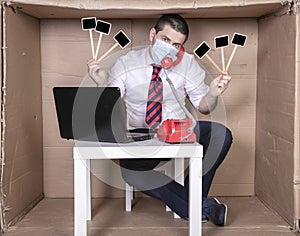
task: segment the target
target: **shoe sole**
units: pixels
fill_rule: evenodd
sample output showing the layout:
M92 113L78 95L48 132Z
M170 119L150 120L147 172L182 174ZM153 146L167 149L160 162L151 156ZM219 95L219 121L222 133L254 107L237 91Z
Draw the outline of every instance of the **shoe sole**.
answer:
M227 221L227 210L228 208L226 204L220 203L218 199L217 198L213 198L217 203L223 205L225 208L225 218L224 216L225 220L224 218L224 224L221 226L225 226Z

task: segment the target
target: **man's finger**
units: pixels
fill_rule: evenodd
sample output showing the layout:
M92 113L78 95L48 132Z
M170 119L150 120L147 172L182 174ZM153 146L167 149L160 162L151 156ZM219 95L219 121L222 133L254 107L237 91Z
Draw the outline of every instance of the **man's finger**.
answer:
M222 78L223 79L227 80L228 81L232 80L231 79L231 76L227 75L223 75Z
M224 83L226 86L229 82L229 80L223 79L222 79L218 82L220 83Z

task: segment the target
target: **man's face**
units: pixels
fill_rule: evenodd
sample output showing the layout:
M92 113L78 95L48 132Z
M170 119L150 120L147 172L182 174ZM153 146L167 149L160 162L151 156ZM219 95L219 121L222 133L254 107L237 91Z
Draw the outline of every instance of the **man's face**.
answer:
M173 46L177 49L180 49L184 42L186 37L185 35L179 32L178 32L172 28L171 27L170 25L165 25L163 29L157 33L155 29L153 27L150 31L150 41L152 42L152 46L155 43L156 39L159 39Z

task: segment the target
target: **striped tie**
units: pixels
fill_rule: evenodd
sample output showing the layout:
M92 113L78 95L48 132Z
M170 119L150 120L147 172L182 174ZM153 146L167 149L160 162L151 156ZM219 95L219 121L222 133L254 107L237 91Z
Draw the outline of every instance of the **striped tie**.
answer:
M162 116L162 106L163 90L163 86L161 78L159 77L159 73L161 69L161 66L155 65L153 65L153 70L152 77L149 88L146 112L146 118L145 120L149 127L153 129L154 129L160 124Z

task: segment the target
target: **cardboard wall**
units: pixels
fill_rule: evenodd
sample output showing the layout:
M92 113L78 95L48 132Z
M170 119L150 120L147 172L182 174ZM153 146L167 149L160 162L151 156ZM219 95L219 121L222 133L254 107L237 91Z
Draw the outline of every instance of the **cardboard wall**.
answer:
M300 22L300 18L298 14L296 17L296 27L297 31L296 34L296 38L299 40L296 40L296 65L295 88L295 120L294 125L295 123L294 134L295 143L294 148L294 166L295 170L294 179L294 199L295 219L299 219L296 225L298 224L298 228L300 228L300 80L299 82L300 74Z
M91 58L88 33L81 31L79 19L89 13L101 17L112 17L113 28L112 34L122 28L133 40L133 46L148 44L148 31L154 22L153 18L165 12L177 12L188 18L191 28L191 36L186 48L189 53L204 39L213 46L213 36L237 32L245 33L249 36L246 47L238 51L230 69L233 80L229 89L223 96L216 112L206 119L211 119L226 123L233 132L234 142L227 159L218 172L211 191L211 195L251 195L255 194L292 224L293 216L300 217L300 199L299 124L299 83L300 63L299 30L299 16L289 15L260 19L257 25L256 17L268 14L281 6L281 0L233 1L229 0L207 1L202 0L176 1L161 1L155 6L147 1L105 1L92 0L84 3L80 1L52 0L18 0L6 2L21 9L31 16L13 13L8 7L5 32L7 36L6 61L7 67L3 71L7 71L2 81L5 91L5 123L2 128L5 134L2 138L4 145L5 172L4 191L7 195L6 206L13 208L5 214L8 222L42 196L43 190L47 197L73 197L73 170L72 149L73 141L60 140L52 92L53 86L94 86L93 82L85 78L86 74L86 61ZM121 188L124 184L120 178L118 168L110 162L92 162L94 174L98 176L92 178L93 197L116 197L123 196L123 191L113 188L104 182L108 179L113 180L113 185ZM113 44L112 37L103 37L101 54ZM104 61L104 65L107 69L121 53L117 51ZM220 64L220 52L212 49L211 56ZM206 60L200 62L214 75L215 71ZM227 60L232 48L226 48L225 52ZM66 18L62 20L46 20L46 18ZM222 19L222 17L238 17L234 19ZM198 18L220 18L210 20ZM41 88L41 67L42 69L42 91ZM246 16L255 18L240 18Z
M255 19L210 19L188 19L191 34L185 50L191 53L201 41L205 40L213 47L214 36L239 32L249 35L246 48L238 49L230 70L232 77L231 86L220 100L218 110L210 116L199 116L203 119L210 119L227 124L233 133L234 143L227 159L218 172L211 191L211 195L236 196L254 194L254 160L255 138L256 93L257 71L257 23ZM86 78L87 69L86 63L91 57L91 52L88 33L81 30L80 19L70 19L56 20L46 19L41 21L41 36L43 112L43 127L44 179L44 192L46 197L73 197L73 176L72 141L67 141L60 138L52 92L53 86L76 86L81 85L94 86L93 82ZM124 196L124 191L109 187L111 183L118 188L124 188L124 183L120 176L118 167L109 161L93 161L92 166L92 172L97 176L92 178L92 197L117 197ZM120 28L132 39L132 48L149 44L148 34L155 21L150 19L115 20L105 19L112 23L112 31L110 36L103 36L100 55L113 45L112 37ZM108 69L119 55L125 52L118 48L107 59L103 61L103 65ZM206 59L199 61L214 77L217 73ZM221 58L220 51L212 50L211 55L221 66ZM233 48L229 47L224 50L227 60ZM97 38L95 33L95 43Z
M21 13L15 14L10 8L6 8L6 13L5 18L6 26L4 30L6 38L6 68L5 81L3 81L4 90L5 116L3 144L4 146L4 159L5 163L4 174L4 192L7 196L5 199L5 206L11 208L6 214L7 223L14 217L23 211L33 202L42 196L43 192L42 139L42 114L40 61L41 63L40 50L40 29L39 20Z
M291 224L293 223L294 213L294 147L295 143L294 136L295 89L295 56L296 34L296 15L285 15L263 19L259 20L258 35L259 40L258 55L257 114L256 139L256 155L255 188L256 193L259 198L282 216Z
M0 7L0 30L1 28L0 35L0 45L3 46L3 21L2 23L3 15L3 8L1 4ZM4 219L4 200L3 196L4 194L1 190L0 194L1 198L0 203L1 204L0 209L1 218ZM1 71L0 75L1 83L1 88L2 88L3 78L3 53L1 53L0 58ZM1 174L3 173L4 169L4 163L1 154L0 161L0 170ZM2 105L2 89L0 91L0 101ZM4 226L4 220L1 220L1 230ZM0 126L1 134L2 132L2 122L0 122ZM0 148L2 154L2 142L0 142ZM3 179L3 175L1 175L0 180L2 183ZM1 135L2 138L2 134Z

